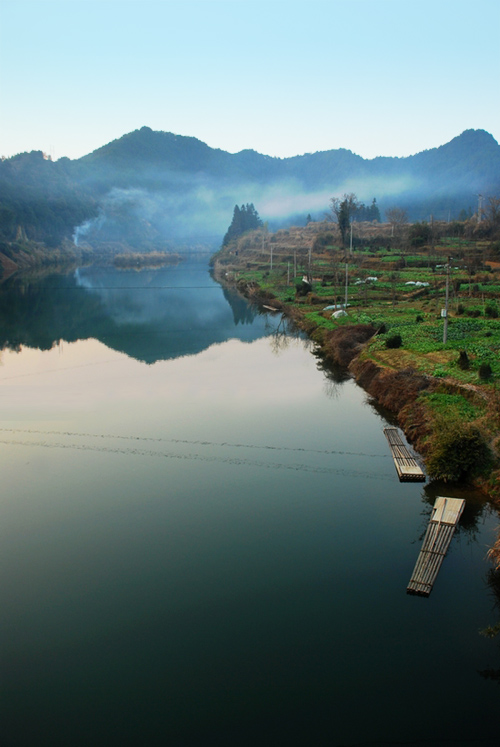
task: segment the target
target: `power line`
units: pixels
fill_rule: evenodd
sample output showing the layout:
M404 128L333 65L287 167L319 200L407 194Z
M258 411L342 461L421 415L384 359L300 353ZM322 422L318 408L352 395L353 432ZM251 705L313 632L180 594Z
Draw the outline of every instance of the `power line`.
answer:
M0 428L0 432L46 435L50 435L99 439L120 440L142 442L183 444L185 445L208 446L223 448L239 448L246 449L309 453L328 455L356 456L374 458L388 458L388 454L372 454L361 452L334 450L313 449L304 447L293 447L262 444L246 444L230 442L216 442L205 440L169 439L158 437L146 437L126 435L98 434L73 432L69 431L51 431L32 429Z
M236 466L254 467L277 470L289 470L299 472L322 474L331 474L347 477L360 477L378 480L388 480L393 481L392 475L378 474L369 471L341 469L330 467L323 467L311 465L294 463L289 464L232 457L209 456L190 453L171 453L140 449L111 447L102 445L77 444L73 443L49 443L45 441L37 441L0 440L1 445L36 447L52 449L65 449L87 451L120 455L172 459L183 461L200 461L208 463L223 463Z

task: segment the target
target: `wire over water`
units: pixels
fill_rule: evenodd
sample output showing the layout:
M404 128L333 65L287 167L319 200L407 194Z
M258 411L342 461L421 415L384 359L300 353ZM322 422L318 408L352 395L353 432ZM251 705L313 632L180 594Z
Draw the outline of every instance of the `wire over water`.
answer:
M205 440L167 439L163 438L120 435L82 433L67 431L52 431L29 429L0 428L0 432L21 433L30 434L104 439L159 443L168 443L201 446L209 446L223 448L235 448L307 453L330 455L355 456L371 458L388 458L388 454L371 454L367 453L336 450L324 450L299 447L276 446L263 444L259 445L224 442L216 442Z

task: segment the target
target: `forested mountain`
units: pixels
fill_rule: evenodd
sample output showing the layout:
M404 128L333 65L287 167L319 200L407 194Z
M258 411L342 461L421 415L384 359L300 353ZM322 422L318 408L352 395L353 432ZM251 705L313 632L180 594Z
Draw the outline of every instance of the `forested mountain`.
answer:
M212 148L195 138L153 131L145 126L120 138L77 160L63 158L54 163L39 152L25 153L0 161L0 240L4 245L27 238L55 247L64 239L96 245L123 244L145 249L195 240L214 245L219 244L229 224L235 204L256 204L262 218L273 227L304 220L308 213L315 219L321 219L328 208L329 198L354 191L360 199L370 205L375 197L382 216L387 208L396 206L406 209L413 220L456 218L461 210L474 211L477 205L477 194L500 195L500 145L484 130L468 130L445 145L404 158L381 157L367 160L343 148L282 159L265 156L249 149L235 154Z
M49 246L57 246L66 237L72 237L75 226L98 214L98 202L91 189L86 188L75 175L74 163L66 158L53 162L45 158L41 151L28 152L0 161L0 239L8 241L24 237L36 241L42 241Z

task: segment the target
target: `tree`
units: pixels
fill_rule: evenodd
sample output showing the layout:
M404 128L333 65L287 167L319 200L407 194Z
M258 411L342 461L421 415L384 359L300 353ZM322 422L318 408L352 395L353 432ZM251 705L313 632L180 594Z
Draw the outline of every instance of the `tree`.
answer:
M407 211L398 207L393 207L386 210L385 214L388 221L390 222L392 229L391 233L397 248L400 252L404 261L405 252L407 245L409 232L408 217Z
M248 204L241 204L241 208L236 204L234 208L232 221L223 239L223 247L232 241L248 231L257 229L262 227L262 221L259 216L257 211L252 203Z
M408 215L407 211L401 208L397 207L393 207L386 210L385 214L388 221L392 227L392 235L394 236L402 232L402 230L408 223Z
M411 225L409 232L409 238L411 246L419 248L429 243L432 238L432 228L427 222L423 221L424 222L417 222Z
M381 220L380 212L378 206L376 202L376 198L373 198L371 206L367 209L368 215L368 221L375 221L380 222Z
M371 205L367 207L363 202L359 203L355 211L354 219L360 221L370 221L368 222L376 221L380 222L381 218L379 209L376 202L376 198L373 198Z
M338 222L343 248L347 246L351 222L359 206L358 199L354 193L349 194L345 193L342 198L336 197L330 199L330 213L327 214L327 218Z
M486 207L484 211L486 219L491 223L492 227L496 227L500 226L500 196L488 196L487 198Z

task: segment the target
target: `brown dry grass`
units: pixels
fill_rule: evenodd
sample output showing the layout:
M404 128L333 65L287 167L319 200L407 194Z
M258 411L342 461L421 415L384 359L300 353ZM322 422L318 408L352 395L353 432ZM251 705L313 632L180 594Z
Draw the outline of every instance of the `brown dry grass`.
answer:
M370 351L369 356L375 360L379 365L392 369L413 368L429 375L434 371L437 366L446 364L453 360L456 356L455 352L450 350L436 351L425 354L415 353L402 349L381 349L374 351Z
M496 570L500 570L500 532L494 545L489 549L487 554L488 558L492 561Z
M358 324L350 326L340 327L327 334L325 338L324 349L327 358L332 360L339 365L346 366L360 353L363 346L376 333L376 328L371 325Z

